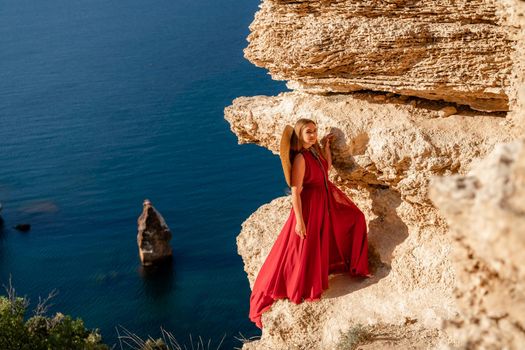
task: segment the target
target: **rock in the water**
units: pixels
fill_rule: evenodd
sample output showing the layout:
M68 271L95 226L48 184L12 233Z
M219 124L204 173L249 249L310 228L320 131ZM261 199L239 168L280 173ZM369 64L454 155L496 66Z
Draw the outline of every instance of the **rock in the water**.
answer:
M168 242L171 240L172 235L163 217L152 205L150 201L146 199L143 204L143 211L138 220L138 231L137 240L140 258L143 265L148 266L162 262L172 257L172 249Z
M25 223L23 224L17 224L14 228L19 231L24 232L26 232L30 230L31 229L31 225L29 224L25 224Z

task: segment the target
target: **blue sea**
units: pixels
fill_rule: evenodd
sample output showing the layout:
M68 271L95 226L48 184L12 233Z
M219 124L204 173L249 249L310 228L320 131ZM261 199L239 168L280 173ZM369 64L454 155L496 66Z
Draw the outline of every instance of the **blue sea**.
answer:
M60 312L84 319L87 328L99 328L107 345L118 343L116 327L120 325L144 338L161 336L161 327L173 333L181 344L190 344L189 337L210 340L214 350L224 335L223 350L242 345L235 337L261 335L248 318L250 287L235 243L243 221L260 206L286 193L279 158L257 145L239 145L222 112L238 96L273 95L286 90L284 83L272 81L266 71L252 65L242 56L250 26L260 1L204 0L111 1L107 0L1 0L0 5L0 196L4 225L0 232L0 284L7 285L10 277L18 294L30 297L32 306L56 288L49 314ZM142 270L137 249L137 221L145 198L150 199L173 232L174 261L164 269ZM33 226L27 234L12 229L17 223L29 223Z

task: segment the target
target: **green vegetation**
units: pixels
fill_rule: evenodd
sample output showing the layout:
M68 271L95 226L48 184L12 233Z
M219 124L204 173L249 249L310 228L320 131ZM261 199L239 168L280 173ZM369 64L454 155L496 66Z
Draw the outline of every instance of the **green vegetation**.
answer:
M48 308L47 302L56 294L52 292L45 300L40 300L30 317L26 320L26 315L29 304L29 300L25 297L18 297L10 282L10 286L6 288L7 296L0 296L0 349L7 350L49 350L53 349L84 350L105 350L110 348L101 342L102 338L97 330L87 330L81 319L74 320L69 316L58 313L53 317L44 316Z
M59 312L52 317L46 316L49 308L49 301L57 294L54 290L44 299L39 298L39 302L30 316L26 317L30 303L28 297L18 297L9 279L9 287L4 286L7 296L0 295L0 350L113 350L116 346L110 347L102 342L102 338L98 329L92 330L86 329L83 322L80 318L74 319ZM162 338L154 339L150 337L144 340L120 326L120 333L117 327L120 349L147 350L211 350L211 339L206 345L200 336L195 344L190 334L190 347L180 345L172 334L161 328ZM225 335L216 349L220 348L224 340Z

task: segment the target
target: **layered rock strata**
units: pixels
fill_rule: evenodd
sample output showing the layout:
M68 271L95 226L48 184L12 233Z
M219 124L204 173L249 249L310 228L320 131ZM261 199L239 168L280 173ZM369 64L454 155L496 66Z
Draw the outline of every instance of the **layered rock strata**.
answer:
M294 305L284 301L276 302L269 313L262 316L265 330L259 343L250 344L247 348L300 349L317 348L334 349L347 330L355 324L387 324L400 326L408 323L411 328L435 329L440 339L448 339L447 335L439 330L442 321L452 318L457 314L453 292L455 277L449 259L451 244L447 225L428 199L427 190L429 178L434 175L448 175L467 172L473 159L484 156L498 142L509 141L509 122L502 116L485 114L467 109L447 117L438 117L443 104L432 101L380 94L364 93L324 96L290 92L274 97L259 96L237 98L224 113L240 143L255 143L277 153L280 134L284 126L302 117L317 119L320 134L335 132L337 136L332 151L335 165L329 177L363 210L368 221L370 244L379 261L371 261L377 268L375 279L362 283L341 275L332 276L329 289L319 303ZM245 221L237 242L251 286L291 208L290 197L281 197L262 207Z
M329 177L366 213L375 278L361 282L344 275L330 275L330 287L319 302L295 305L280 299L263 316L264 329L260 340L245 344L243 349L340 349L348 334L361 323L374 332L364 348L506 348L513 349L523 342L524 289L521 268L524 206L523 141L525 130L525 2L517 0L487 1L301 1L265 0L252 24L245 56L256 65L267 68L274 79L287 80L292 91L273 96L240 97L225 109L225 117L241 143L255 143L277 154L280 136L284 126L304 117L317 120L320 137L331 131L337 135L332 147L334 166ZM236 243L251 285L291 209L290 197L284 196L262 206L244 222Z
M513 40L516 41L516 48L512 57L513 61L512 77L511 84L510 105L511 109L508 115L509 120L513 123L513 133L516 137L525 134L525 1L521 0L506 0L502 1L505 5L507 22L509 26L516 28L513 32Z
M505 1L508 14L508 22L519 29L516 38L520 38L514 58L513 94L511 100L512 110L507 117L511 126L511 135L517 139L510 143L496 145L491 153L485 158L476 162L471 171L464 176L440 177L433 178L430 185L430 197L443 214L448 222L453 243L452 263L457 274L455 293L461 313L443 324L461 348L474 349L521 349L525 343L525 273L523 268L525 241L525 41L525 1Z
M402 199L416 204L428 204L427 187L430 175L448 175L466 171L472 159L482 157L495 143L510 140L511 127L503 114L487 114L464 109L460 113L443 118L439 114L446 104L403 96L367 93L341 94L327 96L293 92L287 92L275 97L258 96L237 98L230 107L225 108L225 116L232 130L238 137L239 143L255 143L268 149L277 155L281 132L286 124L294 124L297 119L303 117L311 118L317 121L320 136L331 131L336 133L333 150L334 163L341 181L364 185L387 186L398 191Z
M508 95L512 72L512 57L516 43L514 35L516 28L507 24L503 6L499 1L487 0L433 1L429 0L411 1L371 1L367 0L309 1L266 0L262 2L253 22L250 26L249 44L245 51L246 58L256 65L268 69L274 79L287 80L290 88L318 93L366 90L386 91L465 104L479 110L494 111L508 111Z

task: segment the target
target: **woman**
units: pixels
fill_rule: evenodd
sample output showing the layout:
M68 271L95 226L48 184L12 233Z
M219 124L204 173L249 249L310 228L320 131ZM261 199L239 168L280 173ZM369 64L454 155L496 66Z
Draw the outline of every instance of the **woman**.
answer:
M369 277L368 262L367 226L364 214L351 200L328 179L328 173L332 162L330 150L330 144L333 134L329 134L323 138L321 148L317 140L317 127L314 121L302 118L297 121L294 128L286 126L281 141L281 158L286 180L291 189L292 205L289 216L261 268L255 281L250 299L250 307L249 318L262 330L261 316L263 312L270 308L275 299L287 298L296 305L305 300L309 301L320 300L322 292L328 288L328 277L331 272L347 272L353 276Z

